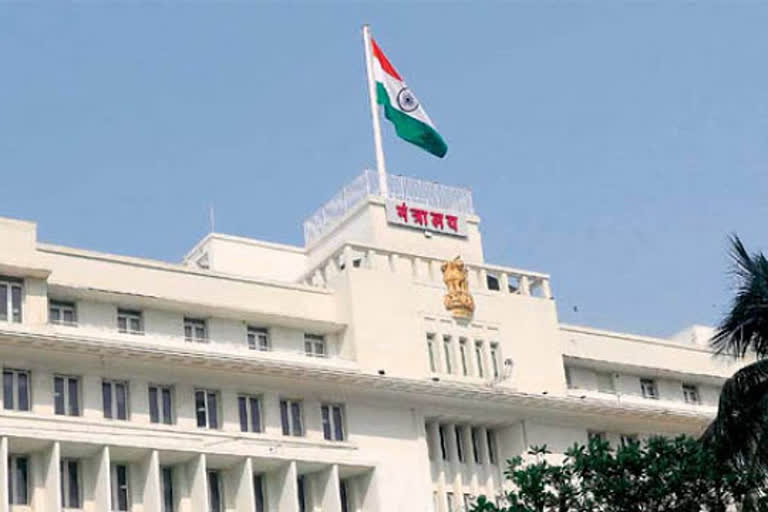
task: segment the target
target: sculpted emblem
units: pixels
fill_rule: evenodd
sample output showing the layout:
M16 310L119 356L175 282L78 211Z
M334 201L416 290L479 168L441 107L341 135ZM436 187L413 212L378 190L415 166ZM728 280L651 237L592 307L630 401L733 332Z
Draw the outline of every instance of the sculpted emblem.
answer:
M444 263L441 267L444 282L448 290L444 298L444 304L446 308L454 317L458 318L467 319L471 318L475 308L474 301L468 290L467 271L466 267L459 255L455 259Z

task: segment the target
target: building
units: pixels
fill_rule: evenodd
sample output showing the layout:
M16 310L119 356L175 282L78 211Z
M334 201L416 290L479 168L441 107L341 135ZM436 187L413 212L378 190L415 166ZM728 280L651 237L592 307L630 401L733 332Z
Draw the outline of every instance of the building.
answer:
M485 263L478 219L468 190L390 175L390 199L379 196L375 175L366 171L304 223L305 247L295 247L215 233L208 234L179 264L101 253L39 242L34 222L0 219L0 355L3 367L0 443L0 512L65 510L154 512L459 511L478 494L496 495L503 485L503 462L533 445L547 444L555 454L596 434L618 442L621 437L700 432L714 416L720 385L736 368L731 362L715 359L707 347L708 329L696 326L668 340L559 324L548 275ZM441 267L459 255L465 263L446 266L449 296Z

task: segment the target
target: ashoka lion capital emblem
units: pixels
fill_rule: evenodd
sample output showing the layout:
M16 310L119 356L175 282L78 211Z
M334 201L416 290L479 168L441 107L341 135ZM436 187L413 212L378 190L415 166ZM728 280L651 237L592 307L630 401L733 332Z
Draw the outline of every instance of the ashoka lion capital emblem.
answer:
M459 255L453 260L445 262L441 267L444 281L448 290L444 298L444 304L446 308L454 317L466 319L471 318L475 308L474 300L468 290L467 268Z

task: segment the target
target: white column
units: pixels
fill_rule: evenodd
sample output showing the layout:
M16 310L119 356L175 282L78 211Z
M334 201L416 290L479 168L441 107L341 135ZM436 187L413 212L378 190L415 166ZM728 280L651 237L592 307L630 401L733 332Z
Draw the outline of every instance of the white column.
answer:
M87 477L90 481L90 489L86 487L86 491L90 490L90 495L93 503L93 511L106 511L111 510L110 452L108 446L103 446L94 457L87 461L88 471Z
M10 469L8 465L8 438L3 436L0 440L0 512L8 512L9 508L8 501L9 503L9 489L6 483L10 481L8 477Z
M357 510L354 512L383 512L380 507L381 499L379 495L379 489L377 479L373 470L365 474L355 478L355 488L354 492Z
M43 474L44 490L43 501L41 509L45 512L59 512L61 509L61 498L60 489L61 485L60 476L60 445L58 441L52 444L42 458L43 466Z
M273 510L283 512L298 512L299 508L298 502L297 485L297 470L295 461L292 461L283 467L266 474L267 498L269 505L268 510Z
M550 299L552 298L552 293L550 285L549 279L541 279L541 284L543 292L545 298Z
M318 504L323 512L341 512L341 504L340 487L338 465L334 464L329 467L313 475L313 490L315 490L313 498L313 503Z
M373 270L377 269L377 263L376 259L377 257L376 253L372 249L368 249L366 253L367 266L368 268Z
M522 295L530 295L530 287L529 280L528 276L524 275L520 275L519 280L519 293Z
M500 273L499 277L500 283L500 291L503 293L509 293L509 277L507 273L503 272L504 273Z
M227 481L225 487L227 494L227 500L228 508L232 507L228 504L234 504L234 510L237 512L253 512L255 509L255 496L253 484L253 470L252 463L250 458L245 458L243 461L237 464L230 470L226 472Z
M162 498L161 479L159 463L159 455L157 450L153 450L138 464L141 481L141 486L140 490L143 507L143 512L162 512Z
M187 479L189 483L190 512L208 512L209 504L207 477L207 467L205 454L200 454L196 456L186 465Z
M188 464L180 464L172 468L172 483L174 491L174 508L179 512L190 512L193 510L193 506L191 502L191 497L190 484L188 472Z

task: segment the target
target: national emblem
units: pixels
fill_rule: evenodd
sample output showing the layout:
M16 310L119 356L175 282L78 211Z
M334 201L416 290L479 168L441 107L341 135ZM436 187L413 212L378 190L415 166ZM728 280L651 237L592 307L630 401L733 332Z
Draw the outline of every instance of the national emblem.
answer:
M443 275L443 279L448 291L444 298L444 304L447 310L456 318L467 319L471 318L475 308L474 300L468 290L467 271L466 266L459 255L453 260L445 262L441 267Z

